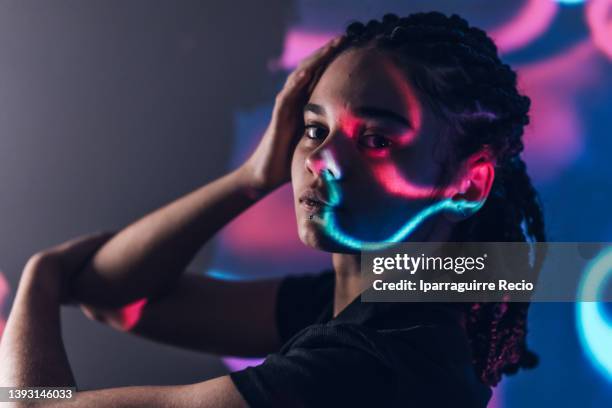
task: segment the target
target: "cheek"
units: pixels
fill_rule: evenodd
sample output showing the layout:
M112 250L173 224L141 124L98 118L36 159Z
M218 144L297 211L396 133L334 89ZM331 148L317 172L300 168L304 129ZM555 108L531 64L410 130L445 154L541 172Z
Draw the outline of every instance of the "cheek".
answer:
M388 160L379 162L376 168L377 178L390 184L412 186L424 191L431 190L436 184L441 169L439 163L435 159L429 149L417 148L406 151L398 152ZM414 198L421 198L418 192ZM405 191L402 193L409 193L409 191Z

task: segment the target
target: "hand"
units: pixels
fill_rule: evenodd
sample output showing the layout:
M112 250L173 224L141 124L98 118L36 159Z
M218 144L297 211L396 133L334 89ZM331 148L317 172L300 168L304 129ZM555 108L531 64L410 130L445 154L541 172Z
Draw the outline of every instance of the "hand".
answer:
M303 108L308 99L318 75L336 53L332 52L338 47L344 37L336 37L300 63L298 67L289 75L282 89L276 97L271 120L259 144L254 152L242 166L243 174L247 177L249 187L260 195L264 195L290 180L291 157L303 129Z
M24 268L20 284L20 289L24 287L29 288L33 287L57 299L62 303L69 302L69 284L75 274L80 271L99 248L112 237L115 233L104 232L73 239L49 249L39 252L31 257Z

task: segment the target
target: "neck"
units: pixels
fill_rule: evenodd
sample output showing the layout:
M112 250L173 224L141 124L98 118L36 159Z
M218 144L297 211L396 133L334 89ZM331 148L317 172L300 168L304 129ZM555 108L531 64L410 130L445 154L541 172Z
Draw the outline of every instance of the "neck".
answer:
M366 289L367 282L362 278L360 265L361 255L357 254L333 253L332 258L332 262L335 274L334 313L334 317L338 315L341 311ZM442 217L437 217L419 229L418 234L414 234L411 238L411 241L420 242L446 242L450 237L452 229L450 223Z
M363 291L360 266L361 254L352 254L334 253L332 256L332 261L335 273L334 313L334 318Z

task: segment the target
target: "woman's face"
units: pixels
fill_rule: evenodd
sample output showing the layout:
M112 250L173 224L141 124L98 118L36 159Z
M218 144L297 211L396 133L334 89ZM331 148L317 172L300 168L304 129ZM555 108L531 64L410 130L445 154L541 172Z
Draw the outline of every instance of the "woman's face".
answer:
M445 150L444 142L439 136L441 125L419 99L414 88L396 65L381 51L371 48L348 50L337 57L327 68L318 82L304 110L305 131L296 147L292 162L292 179L299 236L306 245L331 252L355 252L355 242L376 242L387 241L401 230L418 213L429 205L438 179ZM414 233L402 240L406 241L414 237Z

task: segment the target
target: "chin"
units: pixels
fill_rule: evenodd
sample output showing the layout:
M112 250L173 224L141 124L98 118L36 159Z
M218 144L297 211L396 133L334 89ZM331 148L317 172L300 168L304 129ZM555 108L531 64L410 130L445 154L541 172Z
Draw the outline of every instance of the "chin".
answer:
M303 244L311 248L322 251L332 253L344 253L349 254L360 253L360 252L350 248L348 248L335 241L325 233L324 228L320 226L307 221L303 221L302 225L298 225L298 234Z

